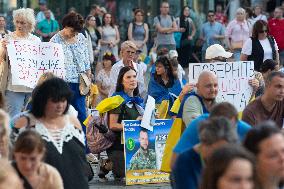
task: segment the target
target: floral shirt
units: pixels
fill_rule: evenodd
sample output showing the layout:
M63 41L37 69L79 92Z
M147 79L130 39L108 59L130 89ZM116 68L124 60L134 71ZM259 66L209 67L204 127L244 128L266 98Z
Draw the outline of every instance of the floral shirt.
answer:
M64 58L66 73L65 79L67 82L74 83L79 83L79 74L85 72L90 69L90 62L87 44L87 41L83 34L79 33L77 36L77 42L75 43L66 43L59 33L57 33L51 38L50 42L58 43L62 45L63 51L65 56Z

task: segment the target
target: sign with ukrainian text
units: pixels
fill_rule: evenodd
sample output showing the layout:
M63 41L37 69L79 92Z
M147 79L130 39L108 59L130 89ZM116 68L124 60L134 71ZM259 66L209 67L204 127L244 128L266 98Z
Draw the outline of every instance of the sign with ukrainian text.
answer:
M197 83L200 73L204 71L209 71L214 72L218 79L218 97L222 99L223 101L227 101L231 103L236 107L239 112L243 110L249 102L253 91L251 86L249 84L249 80L254 78L254 63L251 61L241 61L237 62L225 62L203 63L189 63L189 83Z
M155 123L153 127L153 132L141 127L141 121L131 120L133 121L124 121L124 135L125 157L126 179L126 185L144 184L153 183L162 183L169 182L169 173L161 172L160 170L164 149L169 132L172 125L173 120L155 120Z
M65 78L64 55L63 50L61 45L59 44L48 42L36 42L24 40L19 41L12 41L8 44L7 49L11 67L12 79L12 85L23 85L31 88L35 87L38 80L42 74L47 72L51 72L55 75L61 78Z

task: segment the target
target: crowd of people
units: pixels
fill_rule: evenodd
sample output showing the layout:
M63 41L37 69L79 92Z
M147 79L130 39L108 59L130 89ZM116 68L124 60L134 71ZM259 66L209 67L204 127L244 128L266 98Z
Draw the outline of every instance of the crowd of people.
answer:
M207 11L207 22L198 27L190 15L190 7L184 6L178 19L169 14L169 2L161 2L160 14L154 18L154 26L156 33L155 44L148 50L148 45L150 26L144 20L144 10L137 8L133 11L133 21L128 24L127 40L123 41L119 33L119 28L114 22L113 15L95 4L86 19L74 10L70 10L58 24L52 12L47 7L46 2L40 2L40 11L36 17L32 8L21 8L13 11L13 20L15 31L5 30L5 17L0 16L0 32L2 37L0 52L0 188L30 189L35 188L63 188L67 189L88 188L88 181L94 177L90 163L97 162L100 155L94 152L86 136L88 131L86 123L89 109L97 109L101 114L106 113L106 128L98 127L111 135L106 152L109 159L100 164L99 178L102 182L107 180L106 174L112 171L115 179L125 183L125 169L123 129L122 120L142 120L148 95L155 99L156 112L154 116L159 119L174 119L173 129L178 122L184 133L176 141L176 145L171 151L170 162L162 162L169 165L167 170L170 174L172 188L231 189L237 188L246 189L281 189L284 179L284 136L281 131L284 123L284 75L283 70L284 58L283 54L284 46L282 36L284 29L283 9L279 6L275 10L273 18L267 18L259 6L254 7L253 17L249 8L238 8L234 19L230 23L218 4L216 11ZM50 42L60 44L63 50L66 76L62 79L51 73L43 74L34 89L21 85L14 85L10 58L7 53L7 45L13 40L26 40L36 42ZM220 88L216 74L210 71L201 72L196 83L187 80L188 66L193 59L197 62L208 63L235 61L254 61L255 78L248 81L252 91L250 102L241 113L229 102L225 102L217 97ZM82 75L86 76L92 83L88 94L82 94L80 84ZM144 145L136 155L153 152ZM139 167L139 162L133 160L131 167ZM200 33L197 43L193 42L200 28ZM195 53L198 45L201 57Z

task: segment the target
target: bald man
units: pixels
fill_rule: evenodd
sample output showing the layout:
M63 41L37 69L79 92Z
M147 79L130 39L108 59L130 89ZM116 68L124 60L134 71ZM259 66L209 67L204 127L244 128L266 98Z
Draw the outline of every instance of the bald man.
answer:
M212 106L218 102L222 101L221 100L216 98L218 93L218 83L217 76L212 72L207 71L203 71L200 75L196 84L197 91L190 94L186 100L185 98L183 109L183 113L182 118L185 125L187 126L192 120L205 113L209 113Z

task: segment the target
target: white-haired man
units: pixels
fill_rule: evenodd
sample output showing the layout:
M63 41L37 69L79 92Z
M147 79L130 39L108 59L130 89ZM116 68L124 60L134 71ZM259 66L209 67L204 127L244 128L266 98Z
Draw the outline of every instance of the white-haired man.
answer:
M109 96L111 96L115 91L118 76L119 72L123 67L128 66L132 67L136 70L137 74L138 85L139 89L139 93L143 99L146 95L146 92L144 80L143 71L143 66L134 62L135 55L137 50L137 46L131 41L126 41L121 44L121 57L123 58L112 66L110 75L110 79L112 82L111 88L110 89Z

